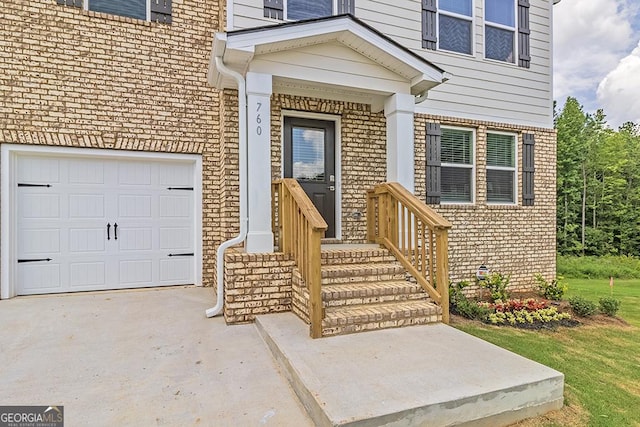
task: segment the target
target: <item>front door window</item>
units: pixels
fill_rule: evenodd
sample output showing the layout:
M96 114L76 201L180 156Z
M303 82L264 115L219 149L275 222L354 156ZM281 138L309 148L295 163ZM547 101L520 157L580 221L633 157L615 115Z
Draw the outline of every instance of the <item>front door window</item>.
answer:
M292 129L293 134L292 141L292 153L293 159L292 172L293 178L304 181L325 182L325 130L316 128L294 126Z

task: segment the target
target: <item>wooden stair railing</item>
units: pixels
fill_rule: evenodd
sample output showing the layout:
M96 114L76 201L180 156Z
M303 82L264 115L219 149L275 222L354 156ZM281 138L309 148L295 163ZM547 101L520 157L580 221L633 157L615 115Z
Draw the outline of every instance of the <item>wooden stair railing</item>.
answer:
M309 310L311 326L311 338L322 338L322 320L324 316L321 291L321 241L328 226L303 189L295 179L285 178L273 182L274 202L277 197L277 219L273 221L279 226L275 228L280 250L287 254L292 255L301 274L309 290L310 299L309 304Z
M449 323L449 296L448 231L453 225L433 210L398 183L391 182L378 185L367 193L367 237L370 242L381 244L391 251L405 268L416 280L435 302L441 306L443 323Z

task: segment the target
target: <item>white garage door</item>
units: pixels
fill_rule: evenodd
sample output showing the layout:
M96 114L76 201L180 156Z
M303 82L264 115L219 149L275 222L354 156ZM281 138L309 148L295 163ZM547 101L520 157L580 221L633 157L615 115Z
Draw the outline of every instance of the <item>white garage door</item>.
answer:
M17 201L18 245L17 291L19 295L186 284L194 284L194 167L192 162L176 162L20 155L17 164Z

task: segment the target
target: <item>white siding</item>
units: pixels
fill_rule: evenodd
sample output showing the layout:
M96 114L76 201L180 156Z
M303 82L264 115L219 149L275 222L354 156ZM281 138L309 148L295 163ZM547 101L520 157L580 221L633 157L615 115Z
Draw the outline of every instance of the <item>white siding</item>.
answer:
M428 99L417 107L417 112L552 128L551 32L551 14L552 2L548 0L531 0L530 17L531 69L525 69L515 65L484 59L484 43L483 0L475 0L474 36L474 51L472 55L466 55L421 49L421 0L396 0L392 3L385 0L356 0L356 16L368 24L447 71L452 76L449 81L430 91ZM235 0L234 5L234 29L238 29L280 23L281 21L263 18L262 0Z
M268 73L292 79L346 87L357 88L364 90L373 88L390 93L409 90L409 84L395 73L384 68L349 48L337 43L328 43L326 44L261 55L256 56L250 65L250 71L264 73Z

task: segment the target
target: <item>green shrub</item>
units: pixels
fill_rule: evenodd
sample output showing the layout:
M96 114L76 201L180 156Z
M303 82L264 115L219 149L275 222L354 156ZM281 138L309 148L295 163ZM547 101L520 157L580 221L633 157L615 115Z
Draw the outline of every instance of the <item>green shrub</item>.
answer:
M510 277L502 274L498 272L494 272L489 275L483 280L479 281L480 286L488 289L490 293L491 300L494 302L499 300L501 301L505 301L509 299L509 293L507 290L510 281Z
M449 290L450 300L450 309L452 313L471 319L475 319L484 320L488 315L490 311L487 308L479 306L477 302L466 297L463 292L463 289L471 283L463 281L456 284L450 284Z
M535 279L542 294L545 298L557 301L560 301L568 289L568 287L562 280L562 276L559 276L549 282L539 273L535 275Z
M551 307L530 311L525 309L509 312L497 312L489 314L487 318L487 323L496 324L508 324L513 326L525 324L544 323L558 322L559 321L572 318L569 313L559 313L555 307Z
M620 307L621 302L618 300L611 297L603 297L599 299L599 308L601 312L611 317L615 316Z
M574 296L569 299L569 302L575 314L582 317L585 317L593 315L596 312L597 308L595 303L584 298L579 296Z

